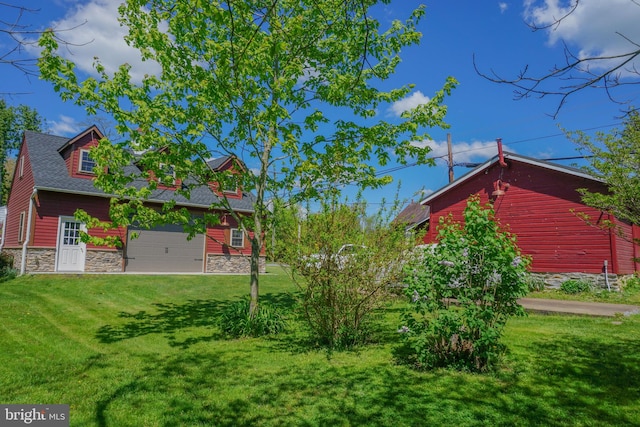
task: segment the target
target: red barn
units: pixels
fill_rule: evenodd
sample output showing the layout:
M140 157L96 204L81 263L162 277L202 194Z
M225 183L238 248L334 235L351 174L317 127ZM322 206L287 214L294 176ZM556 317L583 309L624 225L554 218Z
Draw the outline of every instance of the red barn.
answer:
M7 207L7 217L0 248L14 256L15 267L23 272L173 272L249 272L250 267L248 256L251 250L247 237L226 211L215 211L222 220L220 224L209 226L205 234L197 235L190 241L180 226L165 226L148 229L130 226L110 232L120 237L123 247L105 247L86 244L80 240L80 230L86 230L86 225L76 220L73 213L79 208L102 221L109 222L109 204L111 196L94 187L93 161L89 154L90 150L104 136L93 126L73 138L62 137L26 131L19 152ZM254 197L240 188L220 189L215 182L194 188L189 199L174 192L180 183L177 179L174 183L159 186L149 199L150 204L158 204L175 199L177 206L187 207L193 216L212 211L211 206L222 197L226 198L234 211L242 215L253 213ZM232 156L209 161L209 166L215 171L227 170L239 164ZM105 232L98 228L87 230L91 235L106 237ZM127 166L137 177L141 171L134 164ZM261 269L264 270L264 252L261 257ZM133 239L134 232L139 236Z
M496 156L455 181L426 197L421 204L430 208L429 226L425 239L426 243L435 242L440 218L452 214L455 219L461 220L468 196L478 194L482 203L492 203L500 224L516 235L519 246L524 253L532 257L532 271L539 273L582 273L601 274L606 263L608 272L616 274L631 274L638 270L638 264L632 260L640 255L639 246L632 243L632 237L640 237L639 226L625 223L582 203L578 189L585 188L593 192L607 192L607 187L603 182L577 169L506 152L502 157ZM615 222L618 232L598 228L597 224L605 220ZM577 213L587 214L594 224L588 224Z

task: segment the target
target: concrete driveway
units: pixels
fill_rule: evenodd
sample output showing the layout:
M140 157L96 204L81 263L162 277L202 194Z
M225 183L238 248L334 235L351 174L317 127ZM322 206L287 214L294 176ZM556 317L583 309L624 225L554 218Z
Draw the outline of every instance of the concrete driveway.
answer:
M613 317L617 314L626 315L640 314L640 306L619 304L585 302L561 300L555 300L531 298L523 298L518 301L527 311L543 313L559 313L584 315Z

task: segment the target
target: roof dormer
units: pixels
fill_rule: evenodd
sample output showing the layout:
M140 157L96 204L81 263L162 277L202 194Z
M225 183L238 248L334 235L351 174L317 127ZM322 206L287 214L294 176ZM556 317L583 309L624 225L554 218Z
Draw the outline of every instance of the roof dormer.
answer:
M90 152L92 148L98 145L99 140L104 137L97 126L93 125L76 136L68 140L58 151L65 161L69 175L76 178L81 178L94 179L94 172L93 170L96 165L95 160L91 158Z
M207 162L212 171L226 176L223 182L214 182L210 183L210 187L217 195L229 198L242 198L242 189L240 183L240 174L246 169L242 162L235 156L224 156L224 157L213 159Z

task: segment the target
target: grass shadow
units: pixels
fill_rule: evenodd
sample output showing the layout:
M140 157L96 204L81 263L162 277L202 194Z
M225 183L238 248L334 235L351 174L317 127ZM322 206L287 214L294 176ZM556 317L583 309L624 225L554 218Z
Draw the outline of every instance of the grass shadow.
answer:
M151 334L165 334L171 347L187 348L195 344L224 338L224 336L217 328L219 313L238 300L197 299L199 300L189 300L184 303L152 303L153 311L142 310L135 313L120 312L118 317L125 320L125 323L114 325L105 325L99 328L95 336L101 343L108 344ZM266 293L259 298L261 302L277 308L287 315L293 312L296 301L295 297L288 293ZM211 335L187 338L181 341L176 338L176 332L193 327L212 328L215 332Z
M154 303L155 312L141 311L134 313L120 312L119 317L129 321L119 325L104 325L97 330L96 337L99 342L108 344L151 334L168 334L169 340L174 341L173 334L182 329L196 327L215 328L217 319L217 313L230 303L228 301L210 300L190 300L183 304L171 303ZM200 341L215 338L211 336L200 339L191 338L187 341L176 345L185 346L192 345Z

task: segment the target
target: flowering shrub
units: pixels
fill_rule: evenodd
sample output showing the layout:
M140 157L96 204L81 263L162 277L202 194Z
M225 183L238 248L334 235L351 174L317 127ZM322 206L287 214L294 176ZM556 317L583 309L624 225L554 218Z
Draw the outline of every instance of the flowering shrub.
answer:
M513 235L500 229L496 221L492 207L482 208L478 196L471 196L464 212L464 225L454 222L452 217L441 218L438 230L438 244L428 248L419 262L409 265L407 295L410 299L412 308L403 317L404 322L398 331L404 336L411 353L411 358L418 368L425 369L445 366L474 371L485 371L500 355L505 348L499 343L503 328L509 316L524 315L524 310L516 301L529 291L526 279L529 259L521 255Z
M357 204L352 206L333 203L324 203L320 212L308 216L301 224L300 240L291 243L286 259L293 279L299 289L299 305L302 315L314 341L332 350L351 348L368 341L374 328L376 313L388 300L390 289L402 281L404 259L409 257L416 241L407 239L404 226L389 225L384 210L372 216L366 216L366 204Z

